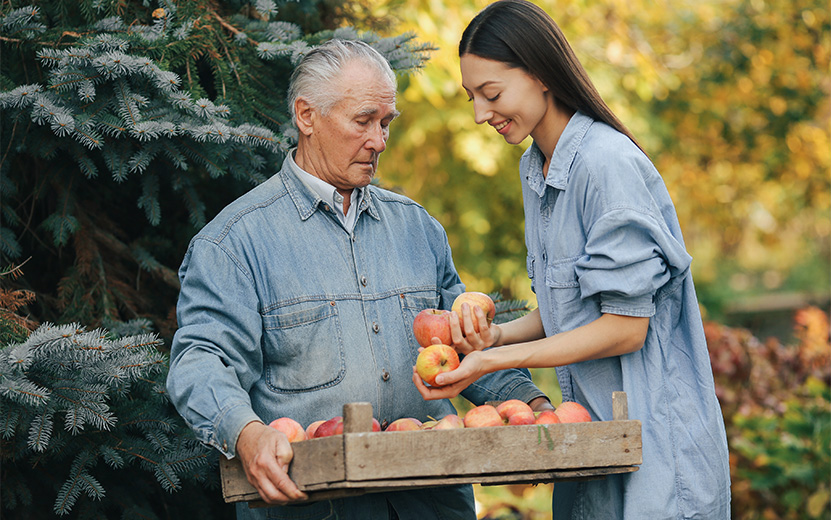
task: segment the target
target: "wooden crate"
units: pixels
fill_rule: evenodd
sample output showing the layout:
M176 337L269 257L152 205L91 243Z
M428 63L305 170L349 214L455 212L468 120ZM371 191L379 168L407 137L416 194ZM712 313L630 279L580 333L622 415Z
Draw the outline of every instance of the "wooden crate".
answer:
M293 443L294 456L289 468L289 477L308 495L310 501L376 492L445 485L473 483L492 485L515 483L537 483L590 478L602 478L606 475L636 471L642 462L641 421L629 420L625 392L615 392L613 396L614 420L599 422L396 432L371 432L372 409L369 403L351 403L343 406L344 434ZM226 502L250 501L252 507L264 505L255 489L248 483L239 460L221 458L220 465L223 495Z

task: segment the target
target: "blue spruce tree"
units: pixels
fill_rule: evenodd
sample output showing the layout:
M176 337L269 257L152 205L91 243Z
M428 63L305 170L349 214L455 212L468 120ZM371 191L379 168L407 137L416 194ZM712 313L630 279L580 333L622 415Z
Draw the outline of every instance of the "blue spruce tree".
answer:
M45 0L0 2L0 267L0 303L0 518L223 518L229 514L218 491L217 453L198 443L168 402L163 385L168 367L164 339L172 336L178 283L176 271L189 240L220 208L276 171L294 140L284 100L288 77L296 61L314 45L333 37L365 40L387 57L395 70L404 72L421 67L430 48L407 34L386 38L348 25L357 10L342 0ZM363 20L364 25L378 26L384 20Z

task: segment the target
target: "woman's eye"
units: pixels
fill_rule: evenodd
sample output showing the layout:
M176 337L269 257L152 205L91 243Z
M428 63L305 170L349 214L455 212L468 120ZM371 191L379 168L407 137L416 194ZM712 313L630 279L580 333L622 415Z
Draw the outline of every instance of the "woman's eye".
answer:
M500 95L501 94L497 94L497 95L491 98L485 98L490 102L494 102L499 99Z

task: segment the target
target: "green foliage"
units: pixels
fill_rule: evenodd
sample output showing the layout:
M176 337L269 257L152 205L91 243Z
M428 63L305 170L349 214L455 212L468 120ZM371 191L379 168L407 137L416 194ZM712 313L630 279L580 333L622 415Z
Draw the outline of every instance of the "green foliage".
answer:
M776 511L780 518L799 518L812 519L825 517L831 512L828 471L831 466L831 396L828 384L811 377L798 392L783 403L785 410L781 415L773 411L750 415L736 415L735 426L743 434L733 442L733 451L745 464L736 464L735 475L751 492L759 494L766 501L768 510Z
M7 2L0 7L0 69L0 191L4 199L0 215L0 255L8 261L31 254L29 285L42 297L36 310L42 320L98 324L103 319L152 318L165 336L172 330L172 307L179 286L175 271L193 234L224 205L271 175L295 140L284 101L288 78L295 62L316 43L335 37L366 40L386 56L397 71L419 68L429 47L415 42L413 33L386 38L347 27L324 27L311 16L335 9L330 1L286 2L268 1L167 1L52 0L18 8Z
M2 513L11 517L43 518L73 513L78 518L112 518L124 513L141 513L143 518L168 518L173 510L188 518L188 509L202 506L174 501L171 493L187 488L211 487L218 494L217 452L199 443L169 403L164 386L168 359L158 351L160 340L146 331L147 321L117 325L122 330L143 331L132 336L117 336L104 329L86 331L75 324L56 326L48 324L39 327L25 341L0 348L0 442L2 446Z

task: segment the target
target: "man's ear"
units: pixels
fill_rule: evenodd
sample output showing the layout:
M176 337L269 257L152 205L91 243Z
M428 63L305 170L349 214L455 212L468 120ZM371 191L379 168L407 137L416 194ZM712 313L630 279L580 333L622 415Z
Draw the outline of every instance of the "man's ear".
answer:
M296 122L299 132L304 135L309 136L313 133L314 108L304 97L298 97L295 101L295 112Z

